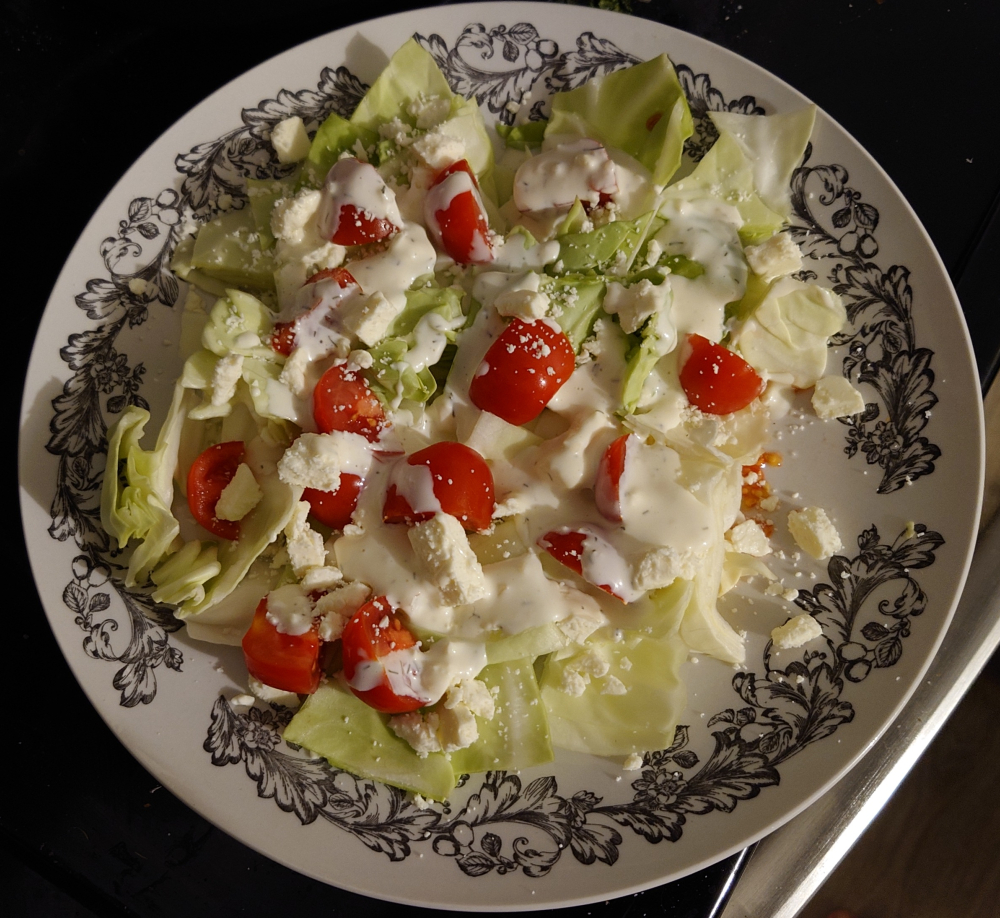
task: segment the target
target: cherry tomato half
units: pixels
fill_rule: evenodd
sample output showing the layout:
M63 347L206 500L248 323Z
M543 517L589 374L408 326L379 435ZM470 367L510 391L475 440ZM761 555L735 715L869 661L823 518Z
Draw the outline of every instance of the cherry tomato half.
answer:
M587 534L576 531L557 531L549 532L539 538L537 544L558 561L572 571L590 582L583 570L583 561ZM616 594L612 585L606 584L594 584L598 588L620 600L625 601Z
M288 357L296 347L296 332L297 320L275 323L269 341L270 346L274 351ZM345 289L353 285L358 287L356 279L345 268L328 268L320 271L308 278L304 287L326 280L335 280L341 288Z
M354 694L373 708L384 713L402 713L415 710L423 706L424 702L418 698L394 692L388 677L379 662L394 650L412 648L416 643L414 636L398 619L396 611L385 597L377 597L361 607L345 626L341 637L344 675ZM381 671L372 672L377 665Z
M336 161L327 176L324 194L330 195L329 207L324 209L320 231L336 244L347 246L362 245L388 238L401 228L394 219L402 221L393 199L377 169L369 163L350 157ZM359 206L355 201L364 202Z
M320 652L322 644L315 626L305 634L293 635L280 632L267 618L267 599L265 596L257 606L251 626L241 641L247 668L250 674L264 684L280 690L312 695L316 690L321 676Z
M747 406L763 392L764 382L749 363L736 353L697 334L688 335L683 351L680 355L680 383L690 403L705 413L720 415L732 413Z
M364 482L358 475L342 472L340 478L340 484L336 491L323 491L311 488L305 488L301 498L309 503L311 515L317 520L332 529L341 530L351 522L353 512L356 508Z
M327 370L320 379L313 392L313 415L320 432L342 431L356 433L373 442L377 441L386 422L383 406L359 372L347 370L344 365L336 365Z
M466 160L461 160L440 171L425 199L425 221L437 245L459 264L480 264L492 262L494 258L487 217L474 173Z
M221 520L216 517L215 509L222 492L234 477L245 455L245 444L241 441L228 441L209 447L196 458L189 471L187 481L187 501L192 514L197 522L214 535L232 541L238 538L240 530L239 521Z
M442 441L425 448L409 456L405 461L408 466L426 466L430 469L433 494L442 511L456 517L466 530L483 531L490 527L495 504L493 476L484 458L472 448L458 442ZM430 519L435 515L433 510L414 511L416 487L407 497L407 476L404 470L389 487L383 509L383 521L387 523L403 523L412 524Z
M599 464L594 489L595 504L599 512L610 521L619 523L622 519L620 500L620 482L625 468L628 434L614 440L605 451Z
M470 400L479 408L497 415L511 424L521 425L537 417L549 401L572 373L575 365L575 355L570 341L562 331L545 320L525 321L515 317L488 350L473 379L469 391Z

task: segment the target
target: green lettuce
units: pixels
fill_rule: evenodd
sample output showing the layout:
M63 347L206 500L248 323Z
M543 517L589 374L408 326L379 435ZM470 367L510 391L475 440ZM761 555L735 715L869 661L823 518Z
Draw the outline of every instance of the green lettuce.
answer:
M680 165L684 144L693 132L693 122L687 101L672 64L665 54L652 60L590 80L576 89L553 96L551 117L545 132L546 139L567 135L587 137L597 140L606 146L619 148L646 166L656 184L665 186Z

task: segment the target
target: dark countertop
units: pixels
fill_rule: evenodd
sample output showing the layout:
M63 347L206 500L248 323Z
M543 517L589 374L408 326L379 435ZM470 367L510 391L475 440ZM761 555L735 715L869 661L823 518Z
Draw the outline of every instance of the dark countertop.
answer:
M216 87L287 47L362 18L420 5L378 2L345 14L332 4L301 0L278 20L215 0L157 15L147 6L112 11L94 4L4 2L2 70L6 107L2 153L15 247L8 309L16 316L13 352L7 362L14 393L7 429L13 431L30 343L56 275L83 226L115 181L161 132ZM298 911L321 905L330 915L361 905L369 915L398 914L400 907L337 891L276 865L216 829L169 794L121 747L79 689L59 653L33 589L18 523L12 568L21 573L9 642L8 705L15 713L1 741L10 782L0 808L4 897L18 914L59 916L261 914L290 905ZM1000 252L995 214L1000 188L1000 165L990 127L1000 75L1000 8L986 0L916 5L899 0L831 0L821 5L782 0L656 0L619 5L721 44L770 70L809 96L859 140L899 186L933 239L962 297L983 379L992 376L1000 346L1000 330L987 289L986 265ZM712 915L734 861L678 883L604 905L568 910L583 915L657 914L697 918ZM4 496L9 513L17 513L13 485Z

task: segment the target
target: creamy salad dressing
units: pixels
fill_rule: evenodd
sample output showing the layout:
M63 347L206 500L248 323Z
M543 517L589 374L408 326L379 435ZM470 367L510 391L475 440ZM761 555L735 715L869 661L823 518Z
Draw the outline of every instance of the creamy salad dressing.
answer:
M323 199L318 212L318 226L320 234L326 239L333 239L341 225L341 219L352 219L342 211L344 207L354 208L357 213L371 220L385 220L397 227L402 227L403 221L393 193L376 169L371 165L353 158L344 158L335 163L327 175L323 190Z
M424 228L417 223L406 223L400 231L391 237L384 251L350 262L348 269L365 293L370 295L377 290L391 303L398 315L406 305L406 292L417 279L433 273L437 259L437 253Z

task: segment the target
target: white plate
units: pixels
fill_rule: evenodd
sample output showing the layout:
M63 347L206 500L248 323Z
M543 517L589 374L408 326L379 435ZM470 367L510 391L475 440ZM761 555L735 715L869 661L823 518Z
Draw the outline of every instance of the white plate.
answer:
M695 110L787 111L805 103L800 94L756 66L704 41L649 21L563 5L503 3L434 8L380 19L318 38L256 68L215 93L162 136L115 187L84 231L52 292L31 359L22 410L21 491L26 540L39 590L56 636L82 688L120 739L150 772L197 811L249 845L302 873L370 896L448 908L513 910L601 901L681 877L744 847L804 808L876 742L927 668L948 623L967 569L979 513L983 443L979 392L971 349L955 295L930 241L891 182L844 131L820 113L810 157L796 180L796 224L809 268L844 296L852 324L830 361L859 382L870 410L861 424L786 420L774 444L787 461L774 480L781 500L775 539L793 552L782 522L786 510L806 504L828 508L845 542L842 554L785 583L800 589L798 606L816 612L826 639L778 658L765 656L769 631L799 609L778 597L751 596L736 602L731 619L748 633L748 665L739 671L707 659L686 664L691 700L674 749L649 755L641 771L623 772L621 762L561 753L554 764L518 775L472 776L445 809L418 810L404 795L302 759L279 739L280 715L267 709L233 710L225 700L240 692L244 673L240 650L195 643L142 597L124 597L106 571L106 543L95 510L103 467L103 430L128 399L144 398L160 414L177 370L177 286L164 268L180 225L241 194L241 177L266 174L270 163L267 129L293 112L314 123L333 108L346 114L395 49L413 33L436 55L458 91L477 94L492 119L523 92L574 87L591 75L666 51L675 62ZM706 144L707 118L696 117L695 144Z

